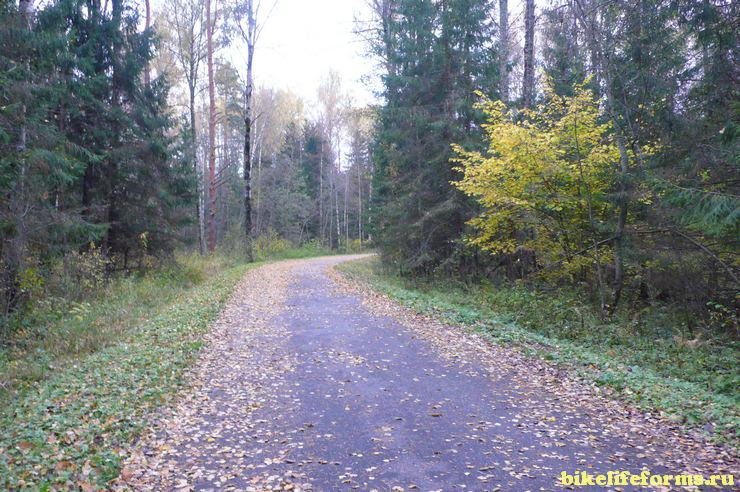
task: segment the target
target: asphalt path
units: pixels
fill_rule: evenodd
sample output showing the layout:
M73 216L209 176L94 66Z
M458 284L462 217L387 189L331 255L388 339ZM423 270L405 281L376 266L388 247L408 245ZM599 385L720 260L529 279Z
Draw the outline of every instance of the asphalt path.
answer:
M144 445L141 456L149 470L138 474L138 488L157 490L326 490L431 491L442 490L509 491L562 490L561 474L602 473L621 471L677 474L689 470L706 450L676 437L673 430L569 380L555 368L506 347L493 347L479 336L420 317L381 298L371 298L339 281L331 267L352 257L329 257L267 265L245 280L218 325L195 375L192 391ZM616 485L601 487L594 485L573 487L578 490L634 490L638 488Z

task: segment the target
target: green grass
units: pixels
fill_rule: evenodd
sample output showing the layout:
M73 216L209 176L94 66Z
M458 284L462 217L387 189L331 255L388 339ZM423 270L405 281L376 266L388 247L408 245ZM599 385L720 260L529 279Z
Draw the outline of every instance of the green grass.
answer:
M61 298L43 300L25 317L23 327L0 352L0 490L30 490L73 489L85 484L100 489L119 475L121 453L146 425L148 415L158 407L169 404L183 383L187 368L195 361L211 322L218 316L235 285L247 270L262 263L247 264L219 255L205 259L194 256L180 257L175 265L143 275L117 279L107 284L101 292L91 293L86 302L71 302ZM319 248L309 247L280 251L277 258L302 258L326 253Z
M738 445L740 396L740 374L737 362L740 358L740 347L737 342L728 338L703 339L695 348L681 342L676 313L666 306L659 306L636 313L623 313L610 322L601 322L577 294L561 290L547 293L533 291L523 287L495 288L489 285L459 285L413 282L383 272L377 258L343 263L339 268L348 276L367 283L374 289L421 313L432 315L450 323L466 325L484 334L494 343L510 345L567 367L576 374L600 386L608 393L636 404L646 410L659 412L669 419L704 430L715 440Z
M176 264L144 274L118 278L102 286L100 291L88 293L83 300L72 300L60 296L48 297L37 300L25 314L19 329L15 330L12 337L0 351L0 402L13 398L15 392L35 382L43 380L77 360L128 338L134 334L134 325L140 321L153 316L173 302L177 302L182 294L235 265L234 261L221 256L205 259L194 256L181 256Z

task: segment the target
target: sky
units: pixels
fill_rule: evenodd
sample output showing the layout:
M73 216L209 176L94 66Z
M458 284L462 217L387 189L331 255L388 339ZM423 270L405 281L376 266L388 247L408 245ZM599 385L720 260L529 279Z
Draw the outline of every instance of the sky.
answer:
M331 68L340 74L345 90L349 93L356 105L363 105L376 101L372 89L362 79L374 73L375 62L366 56L367 47L364 41L353 32L355 18L368 19L367 0L278 0L265 23L255 51L254 68L255 84L290 89L309 102L315 100L318 87ZM233 50L229 55L236 66L244 65L244 49ZM274 0L262 0L259 22L263 22Z
M367 57L367 43L358 35L354 33L355 19L367 20L371 17L367 0L259 0L262 5L258 21L264 24L255 52L254 69L255 84L292 90L311 106L316 99L317 89L330 70L334 70L340 74L346 91L351 97L356 107L379 102L374 94L379 88L379 80L376 74L378 61ZM246 65L246 49L239 42L220 54L226 56L243 75ZM520 20L523 9L522 0L509 1L510 23L515 27ZM154 6L161 0L152 0Z

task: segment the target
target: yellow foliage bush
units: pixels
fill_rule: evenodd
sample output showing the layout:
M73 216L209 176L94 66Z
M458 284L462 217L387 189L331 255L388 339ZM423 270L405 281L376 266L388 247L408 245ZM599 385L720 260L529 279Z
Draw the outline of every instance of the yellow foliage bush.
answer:
M258 260L264 260L278 255L289 249L292 245L288 240L284 239L273 229L269 229L266 233L261 235L255 239L253 244L255 257Z
M614 208L608 197L616 178L618 151L610 133L610 124L601 121L598 103L585 84L576 85L574 97L556 95L550 86L546 89L546 101L534 111L524 110L515 117L502 102L485 99L477 106L488 116L484 128L488 145L487 153L468 151L459 145L452 145L462 178L452 184L482 204L483 211L469 222L478 233L467 240L483 249L495 253L511 253L520 247L534 250L539 264L556 264L562 268L555 269L565 276L593 261L604 261L610 254L609 243L600 244L608 235L607 223L614 214ZM590 260L582 256L587 250Z

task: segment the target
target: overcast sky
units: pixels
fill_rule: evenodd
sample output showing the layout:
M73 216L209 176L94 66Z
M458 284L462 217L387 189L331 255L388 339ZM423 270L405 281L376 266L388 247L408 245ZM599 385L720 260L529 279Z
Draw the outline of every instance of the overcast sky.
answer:
M367 46L353 31L355 18L368 19L366 0L278 0L267 20L256 48L254 66L255 82L259 85L291 89L308 101L313 101L322 78L332 69L339 73L347 90L359 106L374 101L373 92L361 79L373 72L374 62L365 56ZM229 55L236 66L240 68L246 63L238 58L244 58L244 52L232 50ZM264 22L265 15L274 0L262 0L264 12L260 12L260 21Z
M362 105L377 101L373 91L378 89L379 81L374 75L377 68L375 60L368 58L366 42L354 33L355 19L368 20L370 16L367 0L276 0L261 0L262 5L258 20L264 27L256 48L254 66L255 82L259 85L290 89L310 104L315 100L318 86L331 68L340 74L346 91L350 94L356 105ZM246 49L238 43L221 54L230 58L235 67L243 74L246 66ZM516 29L523 11L522 0L509 1L511 28ZM153 0L155 6L160 0Z

